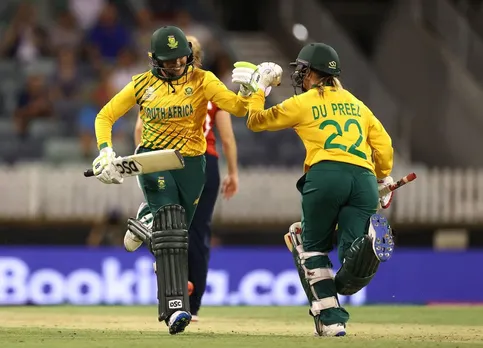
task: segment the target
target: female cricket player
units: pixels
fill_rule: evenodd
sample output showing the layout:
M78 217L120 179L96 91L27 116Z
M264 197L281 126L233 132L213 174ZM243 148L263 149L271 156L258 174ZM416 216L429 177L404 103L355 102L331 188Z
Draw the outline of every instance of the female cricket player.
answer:
M198 314L201 304L201 300L205 290L210 252L211 234L211 221L220 186L220 176L218 162L218 153L216 147L216 139L214 133L214 127L218 130L221 139L223 151L227 161L228 173L222 183L221 192L225 199L229 199L238 192L238 185L237 150L230 114L220 109L213 102L208 102L206 118L203 124L204 134L207 141L207 147L205 155L206 161L206 181L189 230L188 260L189 272L188 280L193 284L193 291L190 295L190 311L192 315L192 321L198 321ZM191 41L195 67L201 68L202 54L201 46L196 38L188 35L187 38L190 43ZM143 242L128 229L124 239L125 248L129 251L135 251ZM141 203L138 212L137 218L144 222L151 229L153 217L146 203ZM135 146L141 143L143 124L141 117L138 117L134 134Z
M339 303L338 294L351 295L366 286L374 276L380 263L388 260L393 252L393 239L391 229L385 217L376 213L379 204L386 209L391 202L392 194L378 200L378 178L381 185L392 183L393 151L391 139L380 122L366 105L342 87L338 77L341 71L338 53L331 47L322 43L311 43L302 48L296 61L290 64L296 67L291 79L294 89L301 88L302 94L296 95L269 109L264 110L264 92L259 91L251 95L247 127L253 131L275 131L292 127L304 143L307 152L304 165L304 175L297 181L297 188L302 195L301 206L302 210L301 231L294 239L300 241L294 250L294 258L305 290L311 305L310 314L314 317L316 333L322 336L344 336L349 314ZM342 267L333 278L332 265L327 253L333 249L332 236L338 223L337 237L338 253ZM243 79L238 79L237 83L244 84Z
M205 182L206 144L203 128L209 100L235 116L245 116L247 112L247 100L248 92L237 95L226 88L224 84L210 72L195 67L191 45L182 30L173 26L166 26L154 31L151 40L151 49L149 53L152 69L134 76L130 82L104 106L96 117L95 128L97 142L100 154L93 162L93 174L102 182L108 184L121 184L124 178L113 163L116 155L112 147L111 133L113 124L136 104L140 105L143 130L140 145L138 149L139 153L161 149L178 149L184 158L185 166L182 170L160 172L142 175L139 178L146 202L154 218L155 225L171 224L185 220L189 229ZM192 319L184 300L184 295L180 299L166 300L166 308L179 309L174 312L168 311L166 322L171 334L182 332ZM258 78L246 83L250 92L258 88ZM173 229L167 232L171 237L184 232ZM161 312L161 300L158 293L160 320L166 314ZM188 272L187 264L178 266L181 272ZM176 275L166 279L183 279L184 275ZM158 276L158 288L169 284L163 284ZM152 242L161 243L166 239L160 238ZM168 267L163 272L175 272ZM162 250L163 246L156 244L156 248Z

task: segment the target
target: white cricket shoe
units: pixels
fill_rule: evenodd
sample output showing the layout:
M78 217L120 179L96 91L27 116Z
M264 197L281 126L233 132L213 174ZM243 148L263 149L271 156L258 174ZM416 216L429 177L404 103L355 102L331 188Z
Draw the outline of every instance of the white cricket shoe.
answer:
M191 314L185 311L175 311L170 317L168 323L169 329L169 333L173 335L174 334L180 333L184 331L185 329L189 324L191 320Z
M320 322L317 324L322 326L320 336L316 329L314 329L314 336L339 337L341 337L346 335L346 333L345 324L340 323L329 325L325 325Z
M139 207L136 215L136 219L137 219L147 227L152 228L153 221L153 217L151 213L147 204L144 201ZM136 250L141 246L143 242L134 234L131 231L127 230L124 237L124 246L127 251L132 252Z

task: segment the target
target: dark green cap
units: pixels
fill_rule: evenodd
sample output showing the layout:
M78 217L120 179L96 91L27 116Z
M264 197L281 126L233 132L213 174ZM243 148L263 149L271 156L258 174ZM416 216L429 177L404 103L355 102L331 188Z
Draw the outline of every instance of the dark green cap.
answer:
M310 68L333 76L337 76L341 73L339 56L335 50L330 46L326 44L322 43L312 43L303 47L299 53L298 57L296 62L291 63L291 65L298 65L299 63L303 63L307 64Z
M192 51L185 34L180 28L173 26L165 26L156 30L151 37L151 50L150 52L151 58L161 61L166 61L176 59L182 57L191 55Z

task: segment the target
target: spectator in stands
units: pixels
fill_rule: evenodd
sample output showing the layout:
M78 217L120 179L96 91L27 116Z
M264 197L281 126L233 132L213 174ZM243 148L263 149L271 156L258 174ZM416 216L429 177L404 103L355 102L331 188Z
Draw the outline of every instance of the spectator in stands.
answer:
M102 219L93 226L87 238L87 245L92 247L109 246L119 246L123 245L123 241L125 229L124 220L120 211L116 209L111 209Z
M83 155L87 158L91 158L97 150L94 128L95 118L100 110L111 98L115 94L113 88L110 83L111 73L105 69L101 75L99 80L91 95L89 95L88 101L81 109L78 116L78 125L80 141ZM126 137L127 119L124 118L117 121L113 127L113 137L114 141L124 142Z
M191 35L196 37L204 51L203 62L203 69L213 71L215 63L215 58L219 51L220 51L218 42L215 38L211 30L208 26L193 19L189 11L182 9L176 12L174 23L187 35Z
M107 0L68 0L68 3L70 11L76 19L77 22L82 30L87 31L91 29L97 22L102 11L106 5Z
M87 39L89 46L89 53L91 61L96 65L99 64L99 60L110 62L114 62L121 51L123 49L130 46L131 42L129 31L119 19L117 9L115 5L111 3L107 3L103 9L97 23L87 35Z
M142 58L142 59L146 59L148 50L150 46L151 37L153 32L157 29L167 24L162 21L156 19L153 15L152 11L147 8L143 8L136 12L136 20L137 24L134 33L134 43L136 46L136 51L138 52L138 56Z
M125 47L120 51L116 61L116 64L112 72L110 79L110 83L113 88L115 93L119 92L121 89L131 81L133 76L142 72L146 70L144 66L140 65L137 60L135 49L129 47ZM143 55L147 58L147 54Z
M76 18L67 10L59 14L54 25L50 29L50 41L53 53L57 53L62 48L70 48L78 50L80 45L83 38L83 32L78 28Z
M72 48L70 46L65 46L59 49L57 56L57 65L52 80L53 88L53 92L52 96L53 100L62 100L73 99L77 97L79 93L81 85L82 77L78 67L76 52L76 48Z
M17 133L20 137L24 138L28 136L28 128L31 121L38 118L52 117L52 106L47 87L45 83L45 77L36 73L32 73L27 79L25 86L19 95L17 109L15 110L14 119Z
M173 15L179 8L181 3L182 3L186 0L165 0L161 1L157 0L147 0L147 6L152 12L157 14L158 17L161 17L166 20L171 20Z
M232 83L232 71L233 63L229 55L224 52L220 52L215 59L215 63L214 72L225 85L231 90L238 93L239 85Z
M48 36L46 32L37 22L35 7L30 2L22 2L19 6L15 15L3 35L0 44L0 55L9 58L13 58L25 63L29 63L33 62L40 57L46 57L50 55Z

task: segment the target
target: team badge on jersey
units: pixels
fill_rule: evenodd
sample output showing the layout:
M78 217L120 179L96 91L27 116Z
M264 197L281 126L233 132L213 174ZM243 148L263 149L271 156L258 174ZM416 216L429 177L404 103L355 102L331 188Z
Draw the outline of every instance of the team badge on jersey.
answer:
M168 38L168 44L167 44L169 48L174 49L178 48L178 42L174 36L173 35L169 35Z
M164 177L159 177L158 180L158 187L160 190L164 190L166 187L166 185Z
M144 94L142 98L142 100L147 101L151 101L153 100L155 96L154 92L154 88L151 86L146 89Z
M193 93L193 88L189 87L185 88L185 95L187 96L191 96Z

